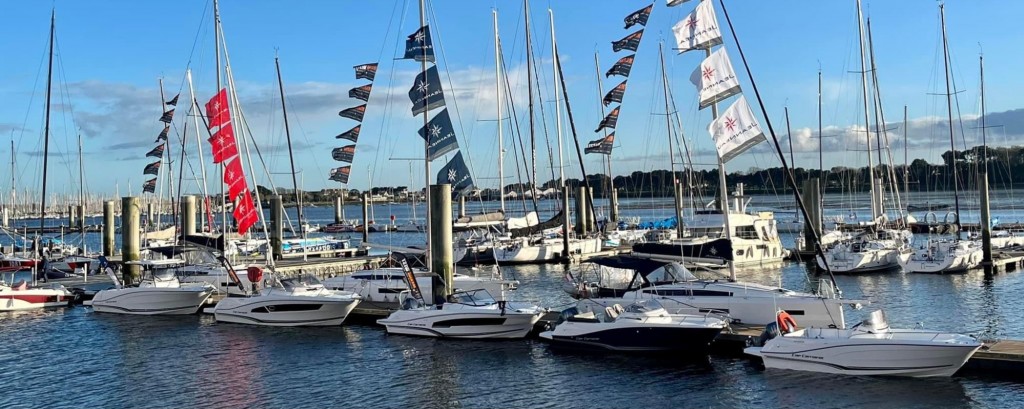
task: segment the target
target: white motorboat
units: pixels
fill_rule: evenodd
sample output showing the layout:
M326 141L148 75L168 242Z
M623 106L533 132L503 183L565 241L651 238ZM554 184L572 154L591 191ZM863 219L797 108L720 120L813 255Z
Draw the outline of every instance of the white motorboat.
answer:
M396 232L424 232L426 227L418 223L414 220L409 220L408 222L400 226L395 229Z
M486 290L458 291L449 296L448 302L435 306L423 305L416 299L403 292L403 308L392 313L386 318L377 320L378 324L384 325L389 334L399 334L447 338L478 338L501 339L524 338L534 327L546 310L531 304L495 301Z
M137 286L123 287L111 269L107 268L107 273L115 284L115 288L98 291L90 301L86 301L85 305L93 307L94 311L99 312L141 315L182 315L195 314L216 290L210 284L188 284L182 285L174 274L174 270L167 268L143 268L148 274ZM152 261L146 260L138 263L143 265Z
M722 319L707 315L671 314L654 299L638 299L624 307L620 304L604 307L590 300L581 300L576 306L564 311L553 329L539 334L541 338L551 341L553 346L570 349L624 352L672 353L688 355L702 355L707 353L709 345L728 324Z
M357 271L351 274L324 279L322 284L329 289L356 293L362 298L362 302L353 312L354 314L369 315L386 315L400 308L400 294L408 289L403 269L396 267L383 268ZM460 267L454 276L454 291L486 290L490 294L503 294L504 291L515 290L520 282L516 280L504 280L496 266L492 266L491 274L473 275L459 273ZM417 284L423 291L424 300L434 300L432 290L433 286L432 279L434 275L426 271L416 273Z
M771 338L771 331L766 327L767 338L762 347L750 347L745 349L745 353L762 358L766 368L773 368L850 375L874 375L920 377L947 377L953 375L982 345L981 341L969 336L953 333L912 329L890 329L882 311L875 311L865 320L850 329L820 328L813 327L796 330L795 321L783 312L779 314L781 324L772 323L770 327L785 329L782 334Z
M11 269L3 272L3 278L0 282L0 311L15 311L68 306L70 300L74 298L73 294L60 284L44 284L40 286L29 286L28 281L24 278L16 280L15 277L19 271L26 271L26 270ZM30 280L32 271L27 271Z
M500 264L521 264L554 262L561 260L568 256L564 251L564 239L549 234L542 236L530 236L514 238L501 239L495 242L492 250L496 261ZM569 254L586 254L599 252L602 248L602 242L600 238L569 238Z
M983 247L979 241L967 240L945 239L947 240L930 240L912 253L906 260L902 260L901 266L904 272L913 273L958 273L979 267L983 257Z
M910 249L909 245L912 235L909 231L882 229L875 234L864 232L850 240L837 243L822 250L832 272L839 274L849 274L894 271L910 257ZM821 259L817 257L816 262L821 269L825 269Z
M634 244L632 249L635 256L670 261L678 261L688 265L715 268L725 267L730 260L736 267L749 266L761 266L781 263L788 253L783 247L777 231L773 213L764 211L753 214L745 214L745 206L737 200L740 210L728 213L729 225L732 231L730 241L725 234L725 217L720 210L701 210L696 212L692 220L686 222L683 238L671 238L643 243Z
M774 320L777 309L786 309L794 312L810 325L841 328L845 326L843 304L859 308L864 301L840 299L829 280L819 281L818 294L793 291L784 288L744 282L730 282L724 279L698 278L681 263L660 261L626 256L594 258L579 267L577 271L568 273L564 290L575 298L588 298L605 306L611 306L616 303L627 304L637 299L657 299L670 313L695 314L716 313L729 316L733 323L758 324Z
M298 277L276 280L273 285L246 296L230 296L220 300L213 310L216 321L222 322L270 326L332 326L341 325L350 313L360 303L360 298L357 294L326 289L313 275L305 275ZM252 276L255 267L250 267L250 276ZM263 281L261 279L249 280L255 282Z

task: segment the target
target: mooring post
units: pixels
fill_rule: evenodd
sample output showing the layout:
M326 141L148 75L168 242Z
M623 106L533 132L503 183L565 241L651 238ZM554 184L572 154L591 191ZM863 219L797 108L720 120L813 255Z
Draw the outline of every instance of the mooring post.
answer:
M105 201L103 204L103 220L102 243L102 254L107 257L111 257L114 255L115 237L115 233L116 229L115 224L115 201Z
M987 176L987 172L983 170L979 172L980 208L981 217L980 224L983 249L983 257L982 264L985 275L991 275L995 273L994 263L992 251L991 232L991 220L989 194L989 189Z
M444 287L440 288L436 284L433 288L433 293L436 297L440 295L446 296L450 294L453 288L454 270L452 230L452 202L451 198L452 192L450 184L430 185L430 227L431 237L429 250L431 263L431 272L440 276L443 280Z
M570 259L570 218L568 206L569 206L569 197L570 195L566 185L562 185L561 193L563 216L563 223L562 230L563 240L562 257L568 263Z
M618 195L617 190L613 188L610 192L610 207L610 223L617 224L619 219L618 208Z
M76 207L73 205L68 205L68 228L70 229L74 227L77 223L76 211Z
M682 238L684 234L683 214L682 210L684 201L683 197L683 186L678 180L673 185L674 211L677 225L676 228L677 237Z
M80 232L85 232L86 223L85 219L86 217L84 213L84 205L76 205L76 212L78 216L78 222L77 227Z
M196 212L199 223L200 232L207 232L206 206L206 201L205 196L196 196L197 200L196 206L197 212Z
M342 212L342 198L339 196L334 199L334 215L335 223L340 223L343 221Z
M585 208L587 216L587 232L597 232L596 215L596 206L594 202L593 186L587 190Z
M369 218L370 194L365 192L362 196L362 223L363 227L362 236L362 243L367 243L368 241L370 225L369 222Z
M459 212L458 217L461 218L465 218L466 216L466 207L465 196L461 195L459 195Z
M140 275L140 266L131 262L140 260L140 215L141 209L138 197L122 197L121 231L122 241L122 274L125 283L136 283Z
M154 203L151 202L146 204L146 216L148 225L152 226L156 224L157 222Z
M283 204L281 196L277 194L274 194L269 197L271 227L270 233L270 245L273 259L277 260L281 258L283 254L283 245L282 241L283 235Z
M803 182L802 191L802 197L804 200L804 207L807 211L809 220L805 220L803 231L804 237L804 246L802 250L807 251L814 251L815 247L815 236L821 237L822 231L821 203L819 182L819 178L811 178Z
M578 235L582 235L587 232L586 197L585 187L580 186L576 189L575 206L575 231Z
M3 207L0 211L0 220L0 226L7 228L9 227L9 210L7 207Z
M182 234L189 236L196 234L196 225L195 220L196 216L195 207L196 205L194 196L184 196L180 202L181 213L182 217Z

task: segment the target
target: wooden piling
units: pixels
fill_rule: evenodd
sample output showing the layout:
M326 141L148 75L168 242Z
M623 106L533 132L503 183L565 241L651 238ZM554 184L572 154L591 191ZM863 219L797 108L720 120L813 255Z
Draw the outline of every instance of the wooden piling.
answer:
M579 186L576 191L575 204L575 232L580 235L587 233L586 196L585 187Z
M147 209L146 214L148 225L153 226L158 222L156 215L154 203L150 202L151 203L147 203L146 208Z
M182 233L187 236L194 235L196 234L196 225L195 220L196 216L195 207L195 196L184 196L180 202L182 221Z
M342 199L340 196L335 198L334 203L334 215L335 223L340 223L343 221L342 208Z
M85 222L86 217L84 211L84 205L76 205L76 212L78 216L78 220L77 229L81 232L85 232L86 220Z
M451 184L446 184L430 185L430 226L431 237L429 250L431 263L431 272L443 278L444 288L434 285L433 294L446 296L451 294L454 284L454 262L452 232L452 219Z
M459 210L458 217L461 218L465 218L466 216L466 207L465 196L461 195L459 197Z
M568 208L569 204L569 192L564 183L561 188L563 216L562 234L563 238L562 257L566 262L570 261L569 257L570 251L570 217Z
M140 214L141 210L139 197L122 197L122 204L121 226L122 244L122 260L124 263L122 269L123 278L125 283L133 283L137 282L140 276L140 267L136 264L128 262L140 260Z
M809 220L805 220L803 231L804 237L804 251L814 251L815 247L815 237L821 237L822 231L821 203L819 182L819 178L811 178L803 182L802 191L802 197L804 201L804 207L807 211Z
M369 209L371 197L369 192L362 195L362 242L367 244L369 235L368 235L370 227L369 221Z
M4 228L8 228L9 226L9 210L7 207L3 207L0 211L0 225Z
M283 204L281 196L277 194L269 195L270 217L271 224L269 233L270 237L270 244L273 260L281 259L283 255L283 245L282 241L283 235Z
M610 220L613 224L617 223L619 219L618 208L618 195L617 190L613 188L610 192L610 206L609 204L610 212Z
M114 255L115 237L115 201L105 201L103 204L103 219L102 248L102 254L107 257L111 257Z
M77 225L76 208L74 205L68 205L68 228L70 229Z

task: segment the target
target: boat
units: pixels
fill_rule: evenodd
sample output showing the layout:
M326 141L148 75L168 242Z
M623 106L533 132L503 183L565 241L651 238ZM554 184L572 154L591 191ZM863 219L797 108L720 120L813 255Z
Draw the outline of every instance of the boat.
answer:
M185 315L197 313L216 290L211 284L183 284L175 277L173 269L161 267L161 263L147 260L129 263L140 265L146 277L137 285L124 287L110 268L105 270L113 281L115 288L102 290L95 293L91 301L86 301L85 305L90 306L97 312L142 315Z
M402 309L393 312L386 318L377 320L378 324L385 326L388 334L398 334L445 338L502 339L524 338L534 327L546 310L530 304L501 301L496 301L485 289L466 291L457 291L448 297L448 301L438 305L427 305L407 292L402 293Z
M980 266L983 258L983 247L979 241L971 240L940 239L936 240L929 240L917 249L900 264L904 272L913 273L962 273Z
M0 311L15 311L68 306L76 297L62 285L53 283L34 286L28 285L33 271L19 267L0 269ZM28 278L16 279L19 272L27 273Z
M219 301L212 311L217 322L235 323L268 326L340 326L362 299L356 293L328 290L312 275L306 274L298 277L271 280L273 285L255 291L245 296L229 296ZM249 267L248 276L251 282L262 282L262 270L258 267Z
M879 310L871 313L867 319L849 329L812 327L797 329L795 320L785 311L779 313L777 322L772 322L765 330L763 346L745 348L745 353L762 359L766 368L850 375L872 375L918 377L951 377L982 346L982 342L967 335L919 329L894 329L889 327L884 312Z
M554 234L546 234L544 235L533 235L513 238L509 237L503 239L499 238L493 243L492 252L497 263L502 265L511 264L545 263L562 260L572 255L598 253L602 248L602 240L596 237L590 238L569 238L569 254L564 254L564 239Z
M856 235L851 239L838 242L823 249L824 256L833 273L842 274L852 274L897 271L911 256L910 243L913 235L907 230L881 229L876 232L869 229ZM816 258L817 266L823 270L827 269L821 258Z
M618 303L605 307L588 300L581 300L579 304L562 312L553 329L540 333L540 338L550 341L552 346L575 350L585 350L611 352L672 353L686 355L706 355L711 342L729 325L725 320L707 315L671 314L655 299L639 299L623 307ZM593 304L593 308L589 308L585 303Z

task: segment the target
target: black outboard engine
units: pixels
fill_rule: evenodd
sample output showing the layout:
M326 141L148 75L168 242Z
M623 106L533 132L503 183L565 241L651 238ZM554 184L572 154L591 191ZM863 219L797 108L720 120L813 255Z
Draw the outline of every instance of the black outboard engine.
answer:
M768 341L782 334L779 330L778 323L773 321L765 326L765 328L758 338L758 345L763 346Z

